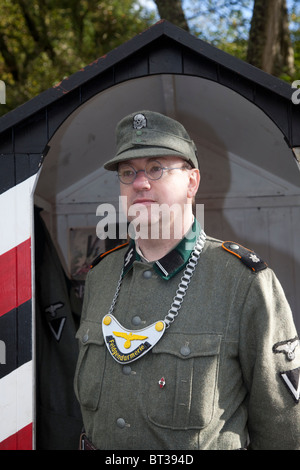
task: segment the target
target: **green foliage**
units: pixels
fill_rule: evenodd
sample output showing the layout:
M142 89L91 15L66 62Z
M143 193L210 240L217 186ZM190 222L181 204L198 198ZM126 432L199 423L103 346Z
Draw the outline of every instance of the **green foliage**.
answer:
M183 4L186 5L185 12L188 19L191 30L198 36L212 43L219 43L226 39L226 41L233 41L238 38L242 38L247 39L249 31L251 18L253 9L254 0L241 0L237 1L231 0L203 0L200 2L197 0L185 0Z
M294 49L295 70L295 74L292 80L300 80L300 7L299 3L295 1L290 15L291 19L290 23L291 37ZM291 78L289 77L288 81L291 81Z
M193 34L232 55L246 61L247 57L248 42L250 27L254 4L254 0L200 0L183 0L183 5L190 29ZM290 28L292 44L294 49L295 72L292 77L288 74L282 73L280 78L290 83L296 79L300 79L300 4L299 0L287 0L288 10L290 18Z
M0 0L0 79L6 83L6 105L0 104L0 115L4 114L59 82L147 28L158 20L157 10L148 11L140 6L140 0ZM246 61L250 24L255 0L182 0L182 6L192 34L241 59ZM289 9L291 37L295 55L295 77L283 74L280 78L289 82L300 78L300 9L299 0L287 0Z
M141 9L134 0L75 0L0 0L0 79L6 83L6 105L0 105L0 116L52 86L64 78L72 74L147 28L153 21L153 14L148 13Z

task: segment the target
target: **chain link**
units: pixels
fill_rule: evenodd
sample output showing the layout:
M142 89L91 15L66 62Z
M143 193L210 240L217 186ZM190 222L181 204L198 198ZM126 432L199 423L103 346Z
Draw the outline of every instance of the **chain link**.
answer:
M121 287L123 277L123 273L124 269L122 268L119 280L117 286L116 291L113 298L112 303L108 312L108 315L113 313L114 308L118 298L120 289Z
M180 281L171 306L164 320L166 324L167 329L170 325L170 324L174 322L175 318L178 314L185 296L197 264L205 243L206 235L203 230L202 230L197 240L194 248L190 256L189 260L182 277Z
M205 243L206 235L203 230L202 230L196 242L182 277L181 278L170 308L164 320L167 329L173 321L174 323L175 318L178 314L185 296L197 264ZM113 299L108 314L112 314L119 295L120 290L123 278L123 267L121 273Z

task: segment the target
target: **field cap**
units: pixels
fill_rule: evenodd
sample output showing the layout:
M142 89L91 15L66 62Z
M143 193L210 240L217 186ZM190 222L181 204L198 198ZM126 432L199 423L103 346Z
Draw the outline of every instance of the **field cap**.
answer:
M138 158L153 157L176 156L180 157L190 163L192 167L198 168L197 152L195 144L190 138L184 127L177 121L157 112L149 111L141 111L132 113L121 120L116 127L116 140L117 148L115 157L104 164L104 168L111 171L117 171L119 163L125 161Z

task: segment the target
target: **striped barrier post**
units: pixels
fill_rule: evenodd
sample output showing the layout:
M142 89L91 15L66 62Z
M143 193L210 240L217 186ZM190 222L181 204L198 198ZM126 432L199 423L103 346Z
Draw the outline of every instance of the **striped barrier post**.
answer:
M34 414L34 394L33 321L33 305L32 258L33 248L32 244L33 214L33 207L32 198L36 175L34 175L5 191L0 196L1 229L0 234L0 339L2 348L5 352L0 361L0 450L31 450L34 446L33 432Z

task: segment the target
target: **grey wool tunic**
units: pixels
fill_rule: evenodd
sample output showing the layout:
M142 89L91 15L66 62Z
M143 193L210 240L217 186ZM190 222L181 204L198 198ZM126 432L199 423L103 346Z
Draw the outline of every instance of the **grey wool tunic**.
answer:
M134 332L164 319L170 308L191 250L183 241L157 264L142 261L133 242L105 256L88 274L80 328L77 333L80 351L74 380L75 392L81 408L86 434L98 449L196 450L200 449L227 450L243 448L250 442L250 449L300 449L300 417L299 398L300 346L290 309L281 286L272 270L265 265L258 271L246 265L238 254L243 247L225 249L219 240L207 237L205 244L177 317L150 351L133 362L121 364L114 359L106 346L102 331L102 321L110 309L122 268L125 264L123 279L113 315L124 328ZM259 264L257 255L249 252L254 266Z

